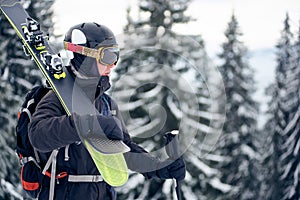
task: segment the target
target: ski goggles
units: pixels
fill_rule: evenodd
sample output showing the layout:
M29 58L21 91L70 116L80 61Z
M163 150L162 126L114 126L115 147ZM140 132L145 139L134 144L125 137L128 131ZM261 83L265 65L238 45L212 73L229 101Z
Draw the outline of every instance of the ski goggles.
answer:
M90 57L96 58L97 61L102 64L105 65L110 66L108 65L116 64L119 58L119 50L118 46L114 46L100 47L98 49L94 49L86 47L68 42L64 42L64 49Z

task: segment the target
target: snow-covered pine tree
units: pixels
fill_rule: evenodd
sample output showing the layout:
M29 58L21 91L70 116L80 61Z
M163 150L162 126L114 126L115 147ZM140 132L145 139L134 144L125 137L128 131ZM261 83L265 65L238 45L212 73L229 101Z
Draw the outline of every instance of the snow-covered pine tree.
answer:
M24 55L21 42L18 38L15 32L11 27L7 20L1 14L0 36L0 45L2 50L0 53L0 94L0 120L0 155L1 159L0 164L0 199L22 199L17 193L21 190L16 188L20 185L19 172L19 162L14 151L16 145L15 130L18 109L22 102L27 91L31 89L33 85L41 83L42 75L39 71L34 62ZM43 29L52 35L53 30L52 15L52 11L51 7L54 2L53 0L45 1L32 0L30 1L21 1L28 12L33 18L38 19Z
M124 43L121 53L121 61L116 69L117 77L112 89L112 95L117 100L128 129L134 141L145 147L150 152L158 151L157 155L163 154L162 133L179 128L182 148L185 152L188 169L188 175L182 187L185 199L206 199L213 198L217 194L222 193L229 188L217 178L218 170L211 168L209 163L218 161L221 157L212 154L208 155L218 136L221 118L218 109L210 109L215 102L211 98L214 88L209 88L212 82L217 83L217 79L209 80L209 70L212 66L206 54L203 39L199 36L185 36L176 34L171 30L174 24L187 22L191 19L184 14L189 2L188 0L178 1L157 0L139 2L139 13L138 18L128 14L128 23L125 28ZM133 174L127 184L119 190L120 198L129 199L171 199L175 195L170 180L164 182L159 180L145 181L141 175ZM191 141L195 138L194 142L191 146Z
M286 129L289 122L289 109L294 107L294 103L289 103L291 102L286 96L292 95L291 90L287 84L288 83L292 83L293 81L286 79L292 75L291 71L292 67L291 63L293 55L293 35L291 32L289 22L289 16L287 13L284 23L284 27L281 32L281 36L276 47L277 50L276 55L277 64L275 74L275 83L270 85L267 89L267 94L269 94L270 98L269 108L267 112L269 116L269 120L267 121L265 130L269 137L266 141L266 146L270 150L265 151L263 164L265 175L262 191L263 194L266 199L286 199L283 194L286 193L285 188L288 184L284 180L289 172L289 170L285 170L286 174L283 174L283 161L286 154L285 153L284 144L287 139ZM295 130L292 126L290 130ZM290 99L294 101L295 97Z
M283 190L280 179L280 160L279 158L281 154L280 146L282 145L282 136L275 132L275 127L277 126L276 121L277 118L274 118L277 108L278 102L278 95L276 91L276 88L273 84L267 87L265 91L266 95L270 97L268 104L268 109L265 114L268 119L262 131L262 144L263 144L261 149L262 153L262 170L263 178L261 186L261 192L260 197L264 197L262 199L274 200L281 199Z
M300 199L300 183L299 179L300 171L300 160L299 156L300 152L300 106L299 102L300 74L300 28L298 34L298 39L295 44L291 44L293 48L289 48L293 51L286 54L289 61L287 64L285 84L286 91L284 100L284 109L288 116L288 120L283 132L283 138L282 153L281 158L280 156L283 172L281 178L284 185L284 199ZM292 35L289 31L285 31L286 35L285 37L290 39L281 40L286 42L284 43L289 45L288 41L292 43ZM285 25L286 29L289 30L288 23L288 14L286 18ZM279 45L279 47L284 47L283 50L288 51L287 46Z
M263 126L263 130L261 130L261 147L260 149L262 157L261 162L261 169L262 179L260 187L260 192L259 197L263 197L266 199L270 199L271 193L271 186L272 180L271 182L271 177L269 177L270 172L269 171L270 167L273 165L270 160L271 158L271 153L273 148L271 147L272 141L271 143L272 138L270 137L271 133L268 130L273 128L272 127L273 124L266 122ZM263 114L267 117L267 112ZM266 90L268 89L265 89L265 94L267 94ZM269 128L269 129L267 129L265 128Z
M257 199L259 191L260 180L258 160L260 156L258 152L257 133L257 129L258 103L252 98L255 91L254 72L247 60L248 56L246 47L240 39L242 35L238 22L234 14L233 14L225 32L226 40L222 45L222 51L219 55L221 62L220 69L224 82L226 94L226 120L224 126L222 135L217 145L217 151L223 156L229 158L223 162L219 162L219 166L221 171L221 178L222 182L229 184L232 188L229 193L219 199Z
M4 49L0 53L0 111L0 154L1 158L0 165L0 180L1 178L0 186L0 199L8 199L12 198L8 191L4 189L6 184L14 183L18 182L18 173L10 173L10 170L14 168L11 166L17 166L18 164L12 145L14 144L14 135L13 133L14 129L13 127L14 123L12 117L17 111L17 108L14 113L11 108L16 108L18 101L14 94L13 87L10 83L9 70L6 66L8 56L13 52L4 51L7 47L13 43L16 43L16 38L12 39L13 32L9 24L4 20L2 15L1 15L0 42L1 49Z

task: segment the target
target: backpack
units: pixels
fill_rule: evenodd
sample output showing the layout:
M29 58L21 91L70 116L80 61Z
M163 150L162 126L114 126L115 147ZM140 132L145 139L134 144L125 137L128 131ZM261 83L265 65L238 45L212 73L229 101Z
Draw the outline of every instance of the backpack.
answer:
M35 86L32 90L28 92L22 105L18 113L18 119L16 128L17 142L16 152L19 158L21 166L21 171L20 176L22 184L23 189L28 196L32 198L37 198L41 190L44 177L47 176L51 179L50 180L49 199L54 199L54 191L55 181L57 177L56 174L56 157L59 149L53 150L46 163L42 163L39 158L39 152L32 146L28 137L28 126L31 120L31 117L35 111L37 106L40 101L48 92L52 88L45 86L41 85L39 86ZM103 181L102 177L98 175L78 175L69 175L63 171L59 176L59 178L63 178L68 175L68 182L96 182ZM105 100L109 105L110 112L114 115L116 115L116 105L108 103L107 99ZM49 168L51 164L51 174L47 171ZM67 151L69 144L64 151Z
M42 167L41 169L38 153L33 147L30 142L28 136L28 124L30 123L32 114L34 113L37 105L42 98L46 95L50 88L42 85L36 86L29 92L27 94L24 102L18 113L18 119L16 129L17 141L16 152L19 158L21 166L21 171L20 176L23 188L27 195L33 198L37 197L40 191L43 178Z

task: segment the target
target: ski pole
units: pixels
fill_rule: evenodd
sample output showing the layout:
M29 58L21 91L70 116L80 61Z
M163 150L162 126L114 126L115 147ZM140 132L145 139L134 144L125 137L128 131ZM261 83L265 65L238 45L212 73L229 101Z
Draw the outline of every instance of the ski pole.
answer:
M178 136L179 131L178 130L174 130L170 132L167 132L164 136L165 141L166 145L165 148L166 152L170 159L177 160L180 156L179 142L178 140L179 134ZM182 200L181 193L181 184L179 180L176 180L176 184L175 188L176 194L178 200Z

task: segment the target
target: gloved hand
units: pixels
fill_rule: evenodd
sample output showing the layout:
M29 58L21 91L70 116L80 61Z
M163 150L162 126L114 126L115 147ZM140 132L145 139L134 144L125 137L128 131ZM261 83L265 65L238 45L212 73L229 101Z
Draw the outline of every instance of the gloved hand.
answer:
M163 179L170 179L175 178L175 179L180 181L184 179L186 174L186 166L184 161L182 157L181 157L174 161L174 160L167 159L166 161L160 162L156 171L149 172L143 175L145 175L148 179L153 178L155 177ZM165 166L163 167L161 169L161 166ZM167 166L165 165L168 164Z
M103 137L107 137L108 139L115 140L123 140L124 138L121 126L121 123L119 119L113 116L93 115L77 115L75 112L72 116L78 132L79 132L80 136L81 137L86 138L92 135L100 138Z

